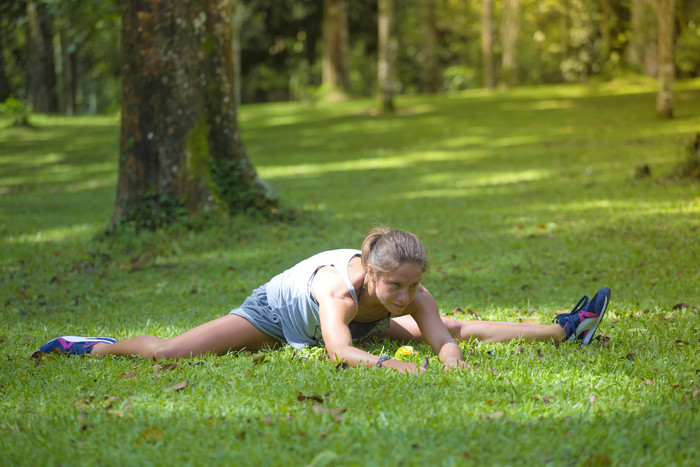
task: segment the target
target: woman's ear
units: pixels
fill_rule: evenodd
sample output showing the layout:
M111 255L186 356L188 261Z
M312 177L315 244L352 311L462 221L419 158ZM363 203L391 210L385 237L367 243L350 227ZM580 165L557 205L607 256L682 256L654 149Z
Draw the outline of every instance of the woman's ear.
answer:
M370 282L376 282L377 278L373 268L371 267L373 266L368 265L367 268L367 275Z

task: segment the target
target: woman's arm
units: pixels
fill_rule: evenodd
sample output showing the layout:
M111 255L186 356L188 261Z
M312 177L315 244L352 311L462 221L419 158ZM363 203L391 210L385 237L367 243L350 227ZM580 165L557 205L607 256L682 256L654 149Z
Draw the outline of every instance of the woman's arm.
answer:
M313 295L319 303L320 322L323 339L330 359L334 361L344 360L354 367L361 365L370 366L376 366L380 358L353 346L351 333L347 324L351 321L355 314L355 304L340 274L332 268L323 268L316 274L311 287ZM418 371L420 367L413 363L389 359L382 362L381 367L388 367L412 373Z
M409 311L416 322L424 339L432 348L446 368L450 368L461 367L465 365L462 351L452 338L448 330L441 319L436 301L430 292L421 285L413 301L409 307Z

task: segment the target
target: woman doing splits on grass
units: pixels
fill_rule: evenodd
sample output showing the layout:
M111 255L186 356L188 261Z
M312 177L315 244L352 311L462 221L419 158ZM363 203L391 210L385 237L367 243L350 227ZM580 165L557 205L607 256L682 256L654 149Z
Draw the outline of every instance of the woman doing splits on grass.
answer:
M401 371L414 372L422 370L416 364L373 355L354 346L355 342L372 335L403 341L423 341L429 344L447 369L464 366L463 354L456 342L472 339L495 342L517 339L548 340L576 340L589 344L607 307L611 290L603 288L589 301L585 296L570 313L557 315L556 324L547 325L457 320L440 316L436 301L428 290L420 284L427 269L426 252L421 242L413 233L376 227L367 236L360 250L344 249L322 252L299 263L253 291L243 304L226 315L171 338L143 335L120 341L112 338L64 336L49 341L38 350L43 353L137 355L153 359L198 356L208 353L219 354L246 349L251 351L287 343L297 349L310 345L325 345L331 361L345 360L352 366L365 365L394 368Z

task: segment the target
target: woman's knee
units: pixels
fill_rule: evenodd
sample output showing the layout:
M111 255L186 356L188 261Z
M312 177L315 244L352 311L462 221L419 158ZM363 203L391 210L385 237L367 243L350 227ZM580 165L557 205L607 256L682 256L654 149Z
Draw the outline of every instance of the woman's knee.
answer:
M466 340L473 333L469 330L469 326L468 322L463 321L453 318L442 317L442 320L449 332L453 339L459 341Z
M171 338L162 339L152 342L148 349L149 357L155 359L162 359L179 358L189 356L184 354L183 351L182 346L178 345L177 341Z

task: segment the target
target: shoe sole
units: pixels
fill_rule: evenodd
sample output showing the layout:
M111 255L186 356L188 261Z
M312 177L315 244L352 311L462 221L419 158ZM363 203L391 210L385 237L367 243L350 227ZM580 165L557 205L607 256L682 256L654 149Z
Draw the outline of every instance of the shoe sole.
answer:
M594 336L601 322L608 307L609 301L608 296L604 295L605 301L603 305L603 308L597 319L591 319L584 321L580 327L576 329L576 336L582 332L589 331L586 335L582 340L582 345L588 345Z

